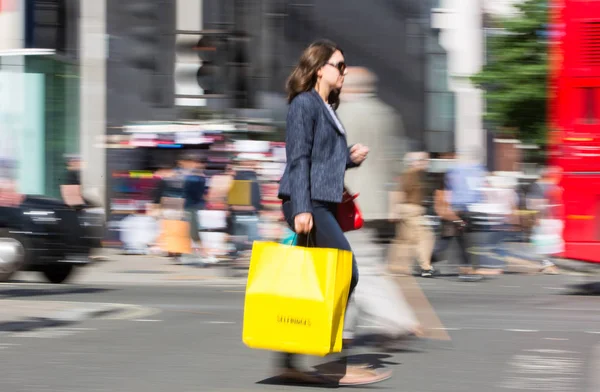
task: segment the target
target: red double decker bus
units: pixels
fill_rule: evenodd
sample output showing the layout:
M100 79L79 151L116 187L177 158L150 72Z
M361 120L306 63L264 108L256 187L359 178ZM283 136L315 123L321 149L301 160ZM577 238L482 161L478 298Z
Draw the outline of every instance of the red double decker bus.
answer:
M565 241L565 257L592 262L600 262L600 1L578 0L550 0L550 74L549 123L550 127L549 146L549 163L563 169L564 174L562 184L564 189L565 223L564 237Z

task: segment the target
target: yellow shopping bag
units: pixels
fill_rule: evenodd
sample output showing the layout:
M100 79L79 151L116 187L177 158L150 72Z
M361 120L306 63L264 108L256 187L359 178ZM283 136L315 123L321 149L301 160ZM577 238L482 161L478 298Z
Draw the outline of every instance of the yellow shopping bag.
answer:
M248 347L292 353L323 356L335 352L341 352L343 325L352 272L352 252L335 249L311 248L256 241L253 246L245 300L243 334L243 341Z

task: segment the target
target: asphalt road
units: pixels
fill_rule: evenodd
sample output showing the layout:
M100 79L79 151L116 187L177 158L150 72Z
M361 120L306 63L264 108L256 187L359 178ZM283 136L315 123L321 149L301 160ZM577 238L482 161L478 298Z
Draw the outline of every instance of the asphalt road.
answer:
M273 357L271 353L247 349L241 342L243 287L163 286L55 286L17 283L0 286L0 298L136 304L145 311L113 317L90 320L69 328L54 328L37 331L0 334L0 391L20 392L57 391L63 392L106 391L148 392L310 390L315 387L287 386L274 379ZM566 287L589 278L571 276L507 276L478 283L461 283L452 278L418 281L451 340L426 339L405 344L399 352L384 354L365 347L358 354L377 365L393 368L395 377L381 384L356 390L381 390L423 392L519 391L600 392L600 297L591 295L573 295ZM333 360L310 358L306 362L314 365Z

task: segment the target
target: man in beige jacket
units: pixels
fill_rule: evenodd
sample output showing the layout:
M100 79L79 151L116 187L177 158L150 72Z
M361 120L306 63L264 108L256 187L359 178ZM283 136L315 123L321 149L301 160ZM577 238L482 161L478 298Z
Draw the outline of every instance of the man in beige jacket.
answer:
M395 250L392 265L398 272L409 273L415 254L420 267L420 273L422 277L432 277L434 272L431 263L431 257L436 238L432 230L427 224L425 217L424 199L427 191L425 179L429 158L426 152L413 152L407 154L405 158L405 164L407 168L401 177L400 190L400 199L394 202L392 219L396 222L396 239L394 243Z
M379 99L376 94L377 77L370 71L360 67L349 67L346 75L341 97L342 103L337 111L339 117L345 128L349 144L362 143L369 146L370 152L370 158L361 165L361 170L351 170L346 173L346 184L353 193L359 193L358 203L366 221L386 220L388 216L388 196L389 186L394 183L394 179L401 171L402 157L405 151L404 134L402 119L399 113Z

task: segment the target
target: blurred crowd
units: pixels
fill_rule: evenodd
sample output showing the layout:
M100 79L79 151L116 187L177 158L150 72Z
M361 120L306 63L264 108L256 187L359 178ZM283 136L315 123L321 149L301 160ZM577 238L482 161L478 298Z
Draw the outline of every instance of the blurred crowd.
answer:
M280 239L283 232L279 210L270 207L276 198L277 182L273 180L273 172L277 172L268 161L257 154L241 153L219 170L207 169L206 153L190 151L181 153L172 167L164 166L152 173L151 199L135 213L120 221L118 225L119 238L125 251L129 253L144 254L150 253L172 257L175 262L202 264L213 264L226 261L247 262L253 241L260 239Z
M510 242L531 242L540 263L540 271L546 273L556 273L556 268L550 258L563 252L564 244L562 232L564 220L560 169L552 167L544 168L537 180L525 183L513 174L501 173L489 173L482 164L476 148L452 157L453 163L441 173L431 173L428 154L424 152L412 152L406 155L406 170L399 181L399 189L393 196L390 208L391 219L396 225L396 235L391 268L400 273L409 273L415 260L418 265L418 274L424 277L432 277L437 273L434 264L447 259L446 251L454 241L458 247L457 263L460 280L479 280L486 275L498 275L504 271L507 257L506 244ZM483 265L473 250L481 247L494 256L495 263Z
M510 242L531 242L539 259L541 272L556 273L556 268L550 259L563 251L562 229L563 225L560 170L551 167L544 169L537 180L525 183L513 174L489 173L481 163L478 150L474 149L445 159L446 165L443 170L433 170L428 152L410 152L405 155L403 166L406 170L396 180L393 191L389 192L388 225L395 232L390 248L389 267L391 272L432 277L439 273L435 264L446 260L459 265L460 280L480 280L483 276L500 274L505 270L506 244ZM207 170L206 156L196 152L183 152L173 167L161 167L152 174L156 181L152 191L152 200L137 214L132 214L118 224L123 249L128 253L165 255L177 262L206 265L225 262L248 263L253 240L266 240L284 242L290 239L292 234L283 221L276 196L280 166L274 170L255 154L239 154L221 170ZM482 263L472 250L483 247L494 255L495 263ZM455 242L458 253L449 253Z

